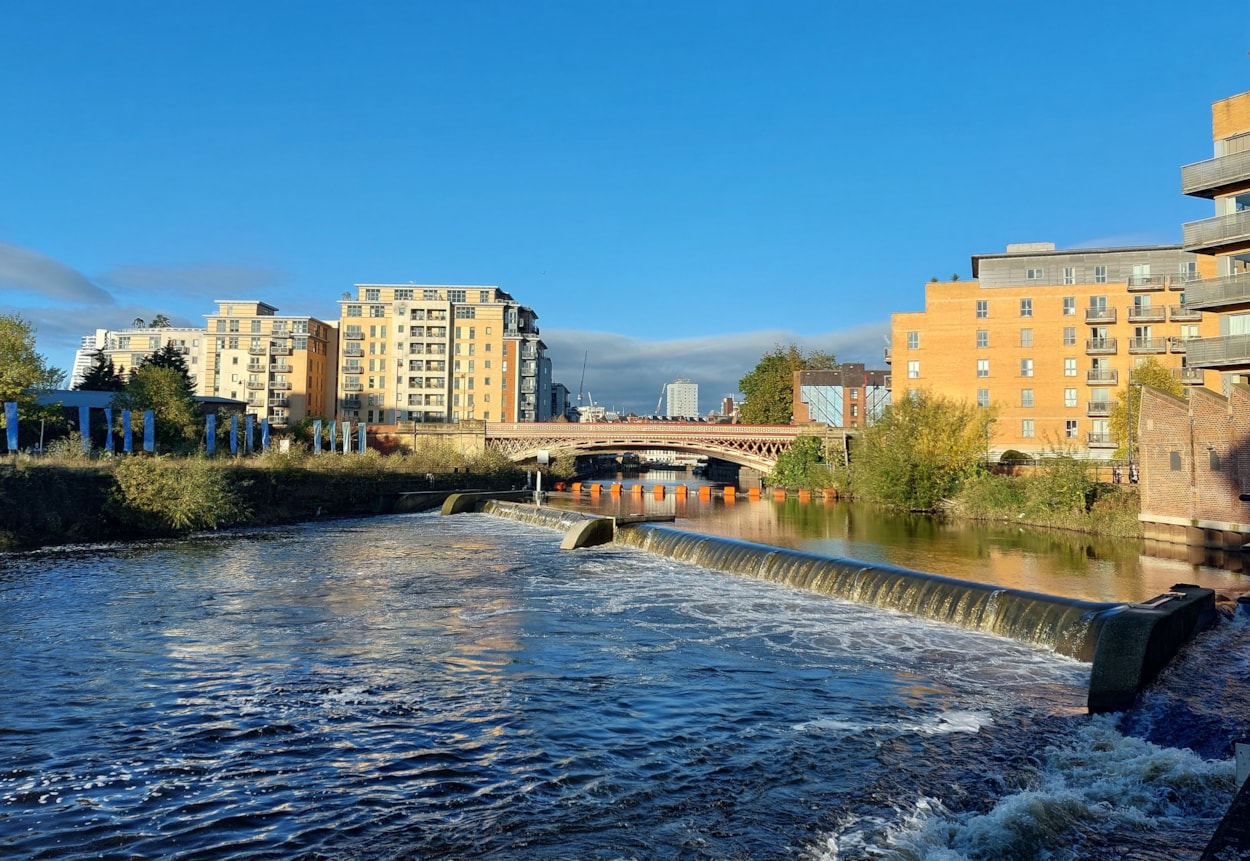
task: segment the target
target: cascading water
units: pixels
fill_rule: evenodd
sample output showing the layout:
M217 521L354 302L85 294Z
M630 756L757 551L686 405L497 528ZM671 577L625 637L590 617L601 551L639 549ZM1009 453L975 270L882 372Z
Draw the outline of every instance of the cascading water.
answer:
M876 564L816 555L644 524L619 528L616 541L677 560L728 573L747 575L855 602L895 610L1050 648L1057 652L1084 661L1092 661L1104 612L1120 605L1008 589Z

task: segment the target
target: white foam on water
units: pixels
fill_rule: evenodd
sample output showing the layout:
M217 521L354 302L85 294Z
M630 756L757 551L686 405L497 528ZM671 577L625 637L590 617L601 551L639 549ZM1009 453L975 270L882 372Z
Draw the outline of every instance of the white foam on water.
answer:
M968 861L1011 857L1074 861L1088 857L1081 841L1081 835L1113 829L1166 832L1204 819L1216 823L1223 814L1235 790L1234 762L1205 760L1190 751L1163 747L1119 733L1115 715L1093 717L1063 742L1039 751L1040 766L1025 789L1002 797L985 813L962 813L950 810L937 799L921 797L908 809L896 809L892 815L852 817L814 850L819 861L838 861L845 858L924 859L931 861Z

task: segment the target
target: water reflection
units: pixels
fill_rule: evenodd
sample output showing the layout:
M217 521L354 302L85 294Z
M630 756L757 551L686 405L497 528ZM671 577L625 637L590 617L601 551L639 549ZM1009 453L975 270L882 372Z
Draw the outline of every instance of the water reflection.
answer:
M1175 583L1192 583L1234 593L1250 589L1250 582L1242 575L1240 556L1130 539L1114 539L1059 530L1040 530L998 523L972 523L912 514L895 515L857 502L801 502L794 498L753 500L740 495L736 501L699 498L698 487L691 487L686 496L678 496L674 487L666 486L660 499L643 480L644 493L635 493L627 482L618 494L610 494L608 482L598 496L552 497L553 505L591 510L605 515L672 514L679 528L816 553L868 561L1008 587L1098 601L1142 601L1166 591Z

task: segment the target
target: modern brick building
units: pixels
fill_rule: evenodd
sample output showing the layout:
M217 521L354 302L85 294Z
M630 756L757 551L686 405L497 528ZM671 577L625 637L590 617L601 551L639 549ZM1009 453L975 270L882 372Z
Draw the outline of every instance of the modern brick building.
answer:
M348 293L339 303L341 344L339 360L338 418L393 426L401 422L518 421L548 421L551 408L551 366L537 328L538 315L495 286L461 286L360 284L353 299Z
M846 428L866 426L874 420L890 402L891 372L886 370L866 370L862 363L843 363L839 368L832 370L812 370L796 371L794 375L792 416L795 424L821 423L831 427Z
M1176 246L1056 250L1052 243L1010 244L1005 253L972 256L973 281L931 282L925 286L925 311L894 314L887 360L892 366L894 399L920 389L999 410L988 451L994 457L1009 449L1040 455L1059 448L1091 459L1110 459L1117 446L1109 426L1111 406L1125 392L1132 368L1148 356L1168 367L1188 386L1204 385L1208 376L1185 361L1192 339L1216 334L1218 321L1182 301L1191 282L1215 275L1216 259Z

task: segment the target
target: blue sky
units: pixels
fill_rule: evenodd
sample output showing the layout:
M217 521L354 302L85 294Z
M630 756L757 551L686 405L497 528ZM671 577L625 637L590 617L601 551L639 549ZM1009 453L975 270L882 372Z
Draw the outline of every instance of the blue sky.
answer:
M261 299L287 312L336 319L339 295L361 282L496 284L536 310L557 378L577 391L586 357L585 389L606 406L649 413L666 381L686 376L700 383L701 409L714 407L774 344L792 342L879 367L891 312L921 310L925 280L969 275L971 254L1001 252L1009 241L1054 241L1061 247L1179 243L1182 222L1209 216L1211 205L1179 193L1179 166L1210 157L1210 102L1250 89L1250 14L1244 1L1079 3L595 2L580 0L489 2L47 2L8 0L0 38L0 310L20 313L37 327L39 351L65 369L82 334L163 312L183 325L201 325L215 298Z

